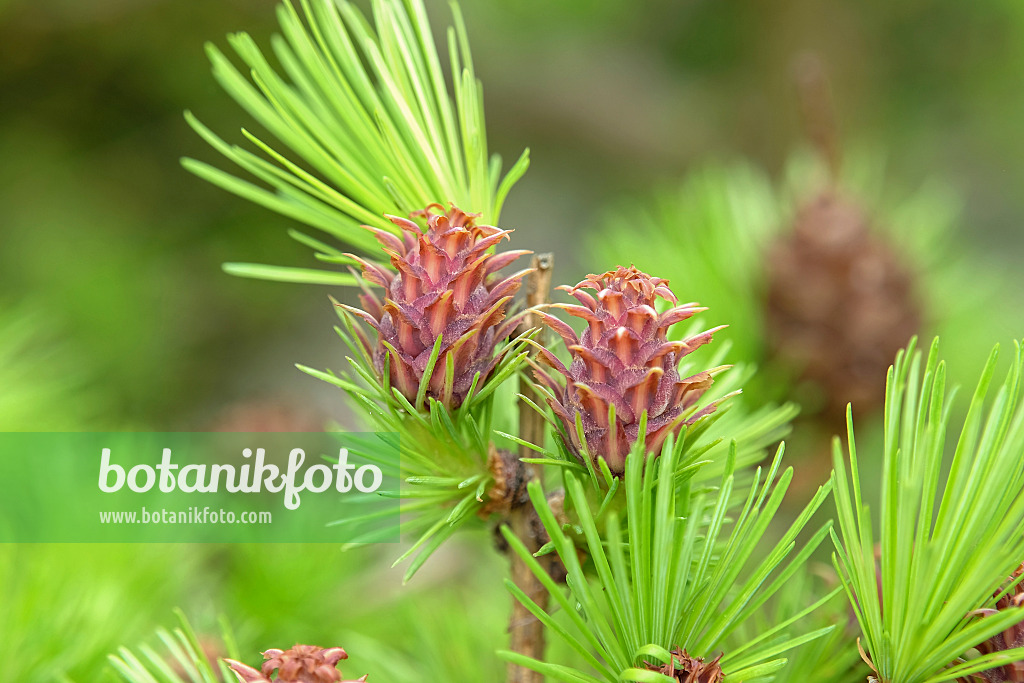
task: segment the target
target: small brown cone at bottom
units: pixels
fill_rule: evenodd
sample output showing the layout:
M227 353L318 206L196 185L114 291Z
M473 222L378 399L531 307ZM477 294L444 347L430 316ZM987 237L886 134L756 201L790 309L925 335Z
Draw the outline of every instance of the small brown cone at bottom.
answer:
M353 681L342 680L341 673L336 667L338 662L348 658L347 653L341 647L329 648L297 644L288 650L270 649L263 652L265 660L260 670L230 659L224 660L230 667L241 683L272 683L271 675L277 669L277 683L357 683L366 681L367 675Z
M674 678L681 683L721 683L726 678L719 664L722 654L710 661L705 662L704 658L690 656L685 649L676 648L672 652L671 661L662 665L646 662L647 669Z

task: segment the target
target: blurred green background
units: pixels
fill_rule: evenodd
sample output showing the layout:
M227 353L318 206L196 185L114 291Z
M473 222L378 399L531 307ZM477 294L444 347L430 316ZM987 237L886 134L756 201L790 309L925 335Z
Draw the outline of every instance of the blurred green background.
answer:
M981 250L994 269L1017 270L1024 239L1018 227L1024 212L1024 6L1011 0L964 3L950 1L748 2L699 0L477 1L464 7L485 92L491 144L508 159L530 145L533 167L512 195L503 220L523 246L558 252L557 282L568 282L615 264L591 262L587 245L607 205L624 196L639 195L709 161L745 157L777 175L803 139L792 76L793 59L803 50L817 51L829 71L844 140L886 150L888 182L910 189L938 173L966 202L957 237L964 249ZM0 302L30 299L73 345L81 363L93 367L113 401L106 417L159 429L205 427L236 402L264 400L335 412L334 394L292 370L291 363L322 364L337 357L325 289L235 280L219 272L223 260L308 264L309 252L285 237L288 221L217 190L183 172L176 161L184 154L220 163L181 119L188 107L216 130L235 131L246 119L210 78L202 43L244 28L265 45L275 25L273 0L194 1L146 0L7 0L0 8L0 152L4 161L0 176ZM449 22L446 2L428 2L437 32Z
M342 364L327 288L235 280L219 270L225 260L312 265L309 252L284 235L291 222L204 184L181 169L177 159L185 155L220 163L180 116L187 107L215 130L233 132L247 120L210 77L202 43L244 29L265 45L275 27L274 0L0 0L0 428L8 430L130 428L152 430L250 428L255 423L301 429L347 415L339 393L292 368L297 361L317 368ZM595 242L611 208L638 201L708 164L745 159L779 182L793 152L805 144L793 78L794 58L807 50L819 55L829 75L844 147L874 149L886 158L885 190L898 196L938 177L961 209L950 242L953 254L970 254L977 269L999 275L1004 300L1024 299L1024 191L1024 5L1014 0L846 0L823 3L812 0L468 0L463 7L485 96L491 145L508 160L529 145L533 166L506 203L502 226L515 228L518 247L557 253L555 282L573 282L616 265L595 260ZM254 647L287 646L293 639L340 641L381 612L409 629L408 640L391 644L411 658L416 647L441 647L444 628L413 623L442 603L452 612L480 614L471 642L500 645L507 600L498 585L449 595L439 587L467 568L456 546L408 593L368 600L345 577L389 565L380 558L343 556L331 547L0 548L0 575L13 606L0 621L0 639L36 653L18 680L50 680L64 670L76 681L100 680L104 652L143 640L181 604L206 629L224 611ZM1019 315L1010 314L990 326L1004 335L964 354L1024 335ZM452 655L451 680L480 681L478 665ZM439 40L450 16L445 2L427 1ZM719 307L713 322L728 322L730 312ZM628 245L628 220L619 224Z

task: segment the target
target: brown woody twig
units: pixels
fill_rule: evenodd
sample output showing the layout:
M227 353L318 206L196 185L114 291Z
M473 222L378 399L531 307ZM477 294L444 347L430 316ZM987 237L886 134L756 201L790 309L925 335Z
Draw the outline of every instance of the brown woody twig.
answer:
M542 660L545 647L543 626L519 601L514 601L509 626L511 651ZM534 307L548 302L551 283L553 254L547 253L534 256L532 265L534 270L527 278L527 306ZM547 605L547 592L528 567L515 552L510 552L512 581L543 610ZM539 550L540 540L532 507L527 504L512 508L507 521L513 533L525 543L531 552ZM523 400L519 402L519 436L528 443L542 444L545 436L545 420ZM543 683L543 677L540 673L509 663L507 671L507 683ZM527 480L540 478L539 465L525 464ZM536 402L536 395L528 381L521 380L521 393ZM540 327L539 317L530 312L524 324L527 329ZM519 457L529 457L530 453L526 447L520 447Z

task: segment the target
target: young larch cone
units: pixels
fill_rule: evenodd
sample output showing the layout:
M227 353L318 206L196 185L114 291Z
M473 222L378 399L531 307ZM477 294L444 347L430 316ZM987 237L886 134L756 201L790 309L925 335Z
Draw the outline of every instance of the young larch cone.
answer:
M577 415L581 421L588 451L592 458L603 457L614 474L623 474L626 456L638 439L641 415L647 413L645 444L647 453L657 452L666 438L715 409L713 405L697 412L692 408L712 383L711 370L680 379L677 367L681 358L710 340L719 327L680 341L668 341L668 327L704 310L693 303L680 305L665 279L652 277L634 268L619 267L615 270L589 277L573 287L559 287L574 296L582 305L552 305L586 321L587 327L579 338L569 325L548 313L539 312L545 324L561 336L573 359L567 369L548 349L539 350L538 361L553 368L564 377L564 382L557 381L543 368L534 364L536 378L553 394L547 400L565 428L568 443L580 458L584 450L576 429ZM654 305L660 297L673 305L660 315ZM614 424L609 423L609 407L614 405ZM584 290L595 290L595 296Z
M232 659L225 659L241 683L270 683L273 672L277 669L277 683L357 683L366 681L366 675L354 681L342 681L341 674L336 667L338 662L349 657L343 648L337 647L326 649L314 646L297 644L288 650L270 649L262 653L265 659L260 671Z
M676 648L671 654L671 662L662 665L646 662L647 669L673 678L682 683L721 683L726 678L719 664L722 654L707 663L703 658L689 656L685 649Z
M771 353L800 372L801 378L817 386L824 395L824 413L842 419L847 402L868 410L881 404L886 371L896 352L918 331L921 316L912 291L913 277L889 246L872 234L869 221L861 207L832 190L825 191L799 209L791 232L782 238L767 252L767 273L766 332Z
M976 647L983 655L1024 646L1024 619ZM974 674L988 683L1024 683L1024 661L1017 660L1009 664L979 672ZM1024 582L1019 582L1003 596L997 600L995 609L980 610L976 613L981 616L994 614L1001 610L1019 607L1024 604ZM1024 563L1010 577L1010 582L1019 579L1024 571ZM996 595L1003 591L999 590Z
M450 408L458 407L465 398L477 373L481 373L478 390L501 358L495 349L514 330L518 317L506 318L507 307L528 269L499 280L496 272L530 251L519 250L496 254L489 251L513 231L475 223L479 214L469 214L453 206L447 212L437 203L411 215L427 219L426 233L410 219L386 216L404 232L401 237L380 229L372 229L395 270L350 254L362 267L362 278L385 289L383 300L366 287L360 297L364 310L348 306L341 306L360 317L378 332L374 344L360 334L360 341L374 361L377 372L382 374L389 359L391 381L407 399L414 400L439 336L442 343L430 376L426 394ZM446 365L453 367L453 381L446 382Z

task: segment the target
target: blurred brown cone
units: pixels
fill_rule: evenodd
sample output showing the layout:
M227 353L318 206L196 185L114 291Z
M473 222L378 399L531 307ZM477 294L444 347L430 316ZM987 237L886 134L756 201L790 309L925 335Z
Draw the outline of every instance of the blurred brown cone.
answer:
M798 210L792 230L767 250L766 336L771 355L796 370L801 380L814 384L824 397L821 409L827 418L843 419L847 402L867 411L882 405L886 371L897 351L918 331L922 316L914 296L912 274L892 248L872 233L869 220L860 206L833 190L826 190Z

